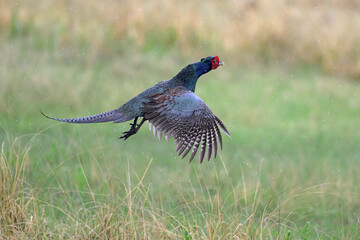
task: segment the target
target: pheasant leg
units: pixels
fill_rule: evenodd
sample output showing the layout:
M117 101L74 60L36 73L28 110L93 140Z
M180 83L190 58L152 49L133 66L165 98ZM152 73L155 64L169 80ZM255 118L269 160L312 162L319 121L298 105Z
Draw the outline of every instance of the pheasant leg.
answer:
M145 118L143 118L141 122L138 125L137 123L138 117L135 118L133 123L130 123L131 127L129 131L126 131L122 133L125 134L118 138L120 139L124 139L125 140L131 136L137 133L137 132L145 121Z

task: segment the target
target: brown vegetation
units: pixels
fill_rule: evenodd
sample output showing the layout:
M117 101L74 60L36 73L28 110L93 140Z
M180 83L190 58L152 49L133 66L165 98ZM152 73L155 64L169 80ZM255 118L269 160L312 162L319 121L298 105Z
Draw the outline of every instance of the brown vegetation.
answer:
M212 52L232 59L236 63L253 60L267 62L282 62L288 64L315 65L332 74L352 76L356 78L360 76L360 55L359 51L360 35L360 4L356 0L312 1L307 0L295 1L278 0L274 1L260 0L230 1L167 1L143 1L139 0L127 1L106 0L102 1L53 1L45 0L40 2L30 1L5 1L0 3L0 25L4 33L15 34L21 33L26 35L35 31L47 43L59 48L77 43L77 47L87 46L92 52L86 57L94 59L101 55L113 54L118 48L149 50L159 54L175 49L178 55L186 56L196 53L203 55Z

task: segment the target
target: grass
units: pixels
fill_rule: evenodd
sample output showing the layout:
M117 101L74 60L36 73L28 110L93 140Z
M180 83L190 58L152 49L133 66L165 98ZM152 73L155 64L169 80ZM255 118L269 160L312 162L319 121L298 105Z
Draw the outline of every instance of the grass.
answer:
M79 49L71 53L61 50L40 50L33 38L2 38L0 65L1 72L0 107L1 114L0 123L1 150L0 167L0 237L5 238L47 238L86 239L90 238L153 239L354 239L359 237L360 197L359 178L360 112L359 83L342 78L329 76L313 68L302 67L284 68L281 63L268 66L238 66L229 59L221 57L227 65L206 75L199 80L196 92L226 124L233 138L224 137L224 148L218 159L200 164L195 161L190 164L176 156L174 144L157 141L145 127L137 134L124 142L117 139L129 126L125 124L72 125L53 122L42 117L37 108L42 108L49 116L64 117L82 116L114 109L141 91L175 74L187 63L201 58L178 59L171 53L157 58L151 54L127 55L91 62L84 61Z

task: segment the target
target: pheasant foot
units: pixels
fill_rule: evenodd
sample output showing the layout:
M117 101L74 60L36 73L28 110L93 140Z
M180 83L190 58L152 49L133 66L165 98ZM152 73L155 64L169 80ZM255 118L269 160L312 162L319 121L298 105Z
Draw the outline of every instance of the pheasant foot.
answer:
M125 134L118 138L120 139L124 139L125 140L131 136L137 133L140 128L145 121L147 119L143 118L142 120L138 125L137 123L138 117L135 118L133 123L130 123L131 128L129 129L131 130L127 131L126 131L122 133Z

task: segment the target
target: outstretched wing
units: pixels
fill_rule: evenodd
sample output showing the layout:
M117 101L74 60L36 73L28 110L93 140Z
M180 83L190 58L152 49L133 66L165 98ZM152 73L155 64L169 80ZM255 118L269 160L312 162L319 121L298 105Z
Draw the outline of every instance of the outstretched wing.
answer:
M219 118L213 114L209 107L195 94L184 87L178 87L168 90L161 94L154 95L149 98L149 102L145 103L142 109L144 116L149 122L150 126L154 126L154 133L158 132L160 137L162 133L168 138L175 138L176 150L183 159L192 149L192 153L189 160L191 163L200 146L200 161L201 163L207 150L207 159L210 160L212 154L216 159L217 151L217 141L222 149L222 139L219 127L230 137L231 137L225 126Z

